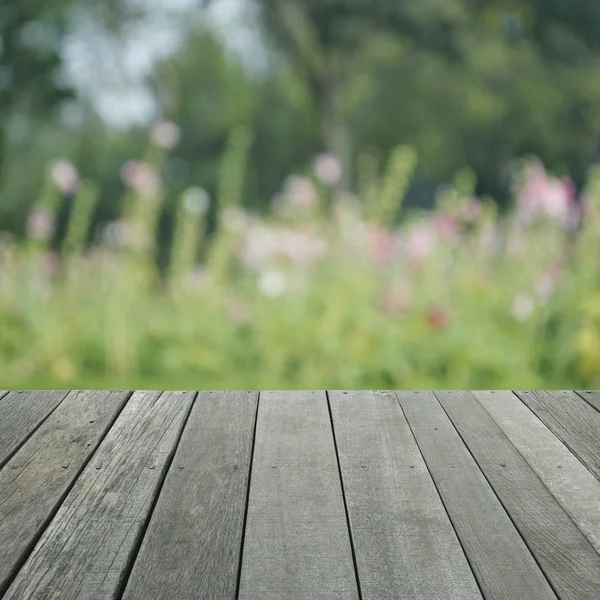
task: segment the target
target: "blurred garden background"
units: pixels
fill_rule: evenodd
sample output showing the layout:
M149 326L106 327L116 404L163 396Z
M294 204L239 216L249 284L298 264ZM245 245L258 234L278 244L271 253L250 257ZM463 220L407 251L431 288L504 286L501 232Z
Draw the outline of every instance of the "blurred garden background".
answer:
M338 388L600 388L600 93L600 4L594 0L250 0L6 0L0 4L0 387L236 389Z

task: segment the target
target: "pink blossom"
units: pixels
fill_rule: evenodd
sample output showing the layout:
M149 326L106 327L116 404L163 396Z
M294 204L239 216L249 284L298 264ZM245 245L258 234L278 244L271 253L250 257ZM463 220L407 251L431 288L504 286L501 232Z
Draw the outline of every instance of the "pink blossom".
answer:
M139 195L147 197L156 196L160 190L160 180L154 169L146 162L135 160L130 160L125 163L122 168L121 173L122 178L125 184L135 191Z
M314 238L302 231L284 230L281 236L281 252L296 263L308 263L315 259L323 258L327 251L327 244L325 240L318 238Z
M243 300L235 299L230 299L227 303L227 314L229 319L234 323L240 325L248 322L250 317L250 312L247 304Z
M535 290L536 295L537 295L544 300L548 299L554 291L559 281L562 270L562 266L559 261L555 261L550 263L536 283Z
M426 320L430 326L436 329L444 329L449 323L451 318L451 314L449 309L444 307L434 307L427 312L426 316Z
M380 302L380 308L386 313L390 315L396 315L405 311L409 306L412 296L412 289L409 285L396 283L389 286L384 292Z
M414 262L420 262L428 258L433 250L436 239L436 233L430 223L424 222L418 224L412 228L408 235L406 242L406 252L410 260Z
M394 256L397 243L396 238L392 232L387 228L379 225L374 225L371 231L371 260L377 265L382 265L391 262Z
M440 238L444 240L453 240L457 235L459 230L457 220L453 217L445 213L440 213L435 216L435 221L436 229Z
M571 207L575 200L575 188L573 183L569 178L561 180L548 176L541 162L535 161L527 169L524 179L517 188L517 213L523 221L528 222L537 217L546 217L557 221L566 224Z
M177 125L169 121L160 121L153 126L151 132L151 142L157 147L167 150L171 149L176 146L180 138L180 130Z
M62 159L54 162L51 166L50 173L50 177L53 183L64 194L73 194L77 189L79 182L79 176L77 170L71 162L67 160Z
M317 155L314 166L314 171L317 178L326 185L332 187L338 184L341 180L343 172L343 168L340 159L336 155L329 153Z
M55 218L53 214L44 207L36 207L29 216L27 222L27 233L33 238L39 240L43 240L47 239L53 235L55 228Z
M465 198L460 210L460 216L463 221L470 223L478 220L483 212L482 207L480 201L473 197Z
M50 278L54 277L58 272L60 268L60 255L55 251L48 251L43 254L42 259L42 264L43 270L46 276Z

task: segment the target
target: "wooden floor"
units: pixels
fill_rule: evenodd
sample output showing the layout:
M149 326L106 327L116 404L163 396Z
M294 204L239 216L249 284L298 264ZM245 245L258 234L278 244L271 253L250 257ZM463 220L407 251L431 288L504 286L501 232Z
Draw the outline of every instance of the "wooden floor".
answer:
M600 392L485 391L411 392L364 391L248 392L70 391L0 391L0 596L7 599L244 600L380 599L421 600L600 600Z

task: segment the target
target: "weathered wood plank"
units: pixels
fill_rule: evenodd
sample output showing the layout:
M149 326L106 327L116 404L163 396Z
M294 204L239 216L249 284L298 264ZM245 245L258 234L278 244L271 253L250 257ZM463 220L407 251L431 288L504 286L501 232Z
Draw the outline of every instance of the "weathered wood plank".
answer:
M8 391L6 390L0 390L0 399L1 399L7 395L8 393Z
M8 590L5 599L12 600L59 598L63 600L111 600L119 593L160 485L174 451L195 394L191 392L153 392L139 391L134 393L74 486Z
M66 396L69 390L56 390L52 391L14 391L5 396L0 403L0 468L5 463L43 421L60 403Z
M473 393L544 483L592 544L600 554L600 483L552 432L510 391L477 391Z
M600 413L593 408L573 391L514 391L518 396L538 417L550 430L554 432L596 477L600 480Z
M435 392L443 407L466 444L561 600L597 600L600 596L600 556L521 455L490 416L469 391Z
M124 600L195 600L200 597L227 600L235 600L239 567L258 394L254 392L204 392L199 394L189 418L125 590Z
M318 598L322 600L358 600L358 593L338 467L325 392L262 392L260 396L239 595L240 600L306 600Z
M344 489L356 554L358 573L363 600L391 598L409 598L414 600L481 599L481 594L454 530L405 418L393 392L329 392L329 397Z
M486 600L548 600L556 597L549 584L497 497L436 398L432 392L395 392L425 460Z
M576 393L595 409L600 412L600 391L577 391Z
M5 590L9 582L50 519L85 464L97 447L129 397L129 392L72 391L8 462L0 472L0 597Z

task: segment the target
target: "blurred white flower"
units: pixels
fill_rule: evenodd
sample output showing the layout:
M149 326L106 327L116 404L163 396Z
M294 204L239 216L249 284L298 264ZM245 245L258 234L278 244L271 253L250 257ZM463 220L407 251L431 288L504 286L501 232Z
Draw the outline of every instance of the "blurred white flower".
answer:
M206 214L210 204L210 198L208 193L205 189L198 187L190 187L185 190L183 194L183 200L185 209L190 213L199 216Z
M187 290L193 293L202 291L205 287L208 281L208 275L205 269L201 267L196 267L188 272L185 278L185 286Z
M180 130L178 126L172 122L168 121L160 121L153 126L150 135L152 143L157 147L167 150L171 149L176 146L180 138Z
M326 185L332 187L338 184L341 180L343 172L343 169L341 161L336 155L329 153L323 153L316 157L314 165L314 171L317 178Z
M75 192L79 183L79 176L77 171L73 164L69 161L64 159L60 159L51 164L50 171L50 177L55 186L64 194L71 194Z
M529 294L520 293L515 296L512 304L511 311L514 318L519 321L523 321L530 317L534 309L534 300Z
M246 228L249 220L248 215L245 211L236 207L231 208L225 208L220 215L220 219L222 224L225 229L231 232L241 232Z
M160 180L158 175L152 167L146 162L135 160L130 160L125 163L121 170L121 175L123 180L126 185L142 196L151 197L157 195L160 190Z
M297 208L310 208L315 206L318 200L318 194L312 181L304 177L296 176L292 176L287 179L283 196L288 205ZM281 198L278 200L281 202Z
M41 240L49 238L54 233L55 227L55 222L54 215L46 209L42 207L36 207L28 217L26 226L29 236L35 239Z
M268 297L277 297L282 295L286 289L286 280L284 275L281 271L275 270L266 270L260 276L258 282L258 287L262 294Z

